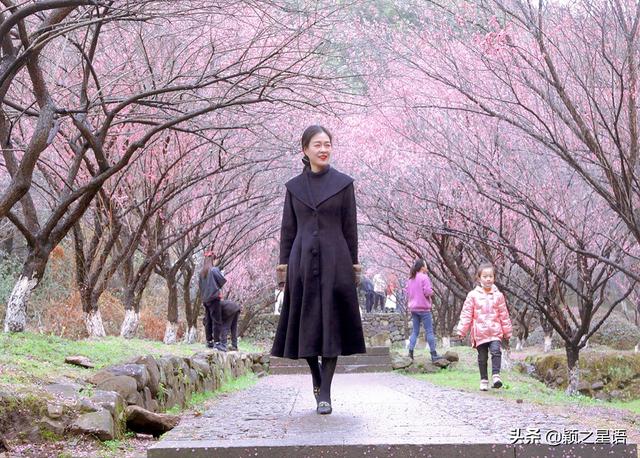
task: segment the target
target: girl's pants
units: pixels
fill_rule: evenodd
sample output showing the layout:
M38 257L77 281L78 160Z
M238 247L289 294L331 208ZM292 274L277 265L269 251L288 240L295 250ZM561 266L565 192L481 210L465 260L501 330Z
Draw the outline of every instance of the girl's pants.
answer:
M227 338L229 331L231 335L231 345L237 348L238 344L237 328L238 326L238 318L241 312L239 311L233 315L225 322L223 324L221 332L221 343L227 346Z
M436 346L435 335L433 331L432 313L428 310L423 312L411 312L413 330L410 337L409 348L410 350L414 350L419 333L421 322L425 330L426 339L432 353L436 352Z
M488 360L488 353L491 352L492 374L499 374L501 366L501 342L498 340L484 343L477 346L478 356L478 362L481 378L483 380L488 380L488 370L487 366Z
M216 298L208 302L204 303L204 313L203 322L205 330L205 334L207 342L220 342L220 337L222 322L222 312L221 303L219 298Z

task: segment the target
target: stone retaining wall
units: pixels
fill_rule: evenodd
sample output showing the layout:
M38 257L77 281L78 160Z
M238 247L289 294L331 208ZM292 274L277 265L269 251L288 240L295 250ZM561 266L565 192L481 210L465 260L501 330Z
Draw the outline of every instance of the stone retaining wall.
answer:
M89 434L104 440L121 437L126 428L126 406L137 406L151 412L162 412L174 406L186 407L193 394L198 392L218 390L225 380L242 376L251 372L259 373L268 371L268 360L258 354L254 355L237 352L224 353L216 351L207 351L188 357L167 356L161 357L143 356L126 363L105 368L94 374L84 383L67 382L48 385L40 393L16 394L0 393L0 411L10 417L11 406L21 410L21 416L30 415L30 421L23 422L18 428L14 422L7 424L0 422L0 434L9 439L17 437L33 441L52 434L59 436L68 433ZM27 412L24 408L24 399L28 399L31 404Z
M389 346L395 343L400 343L405 341L410 336L410 329L408 320L403 314L395 313L387 313L383 314L373 313L362 315L363 325L366 343L370 346Z
M397 313L366 313L362 315L362 320L366 343L370 346L389 346L394 343L398 342L402 342L410 336L410 323L404 315ZM275 335L275 331L279 320L279 316L271 314L258 315L243 337L262 342L272 342Z

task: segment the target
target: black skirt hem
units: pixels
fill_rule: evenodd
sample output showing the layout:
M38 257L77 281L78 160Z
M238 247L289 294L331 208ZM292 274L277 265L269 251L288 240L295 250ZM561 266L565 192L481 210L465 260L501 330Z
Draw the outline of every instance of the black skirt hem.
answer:
M317 353L316 354L302 355L292 356L294 355L285 355L284 353L276 352L271 351L270 355L274 357L284 358L289 359L295 360L302 359L309 357L323 357L330 358L342 356L348 356L358 354L366 354L366 349L363 350L345 351L338 353L340 354L329 355Z

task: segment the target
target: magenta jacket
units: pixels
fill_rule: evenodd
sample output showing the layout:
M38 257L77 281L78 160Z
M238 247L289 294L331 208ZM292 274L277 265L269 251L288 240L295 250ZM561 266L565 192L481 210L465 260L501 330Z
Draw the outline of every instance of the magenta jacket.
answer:
M428 275L419 271L414 279L409 279L405 288L408 300L408 307L411 312L420 312L431 311L432 305L431 297L433 294L433 287Z

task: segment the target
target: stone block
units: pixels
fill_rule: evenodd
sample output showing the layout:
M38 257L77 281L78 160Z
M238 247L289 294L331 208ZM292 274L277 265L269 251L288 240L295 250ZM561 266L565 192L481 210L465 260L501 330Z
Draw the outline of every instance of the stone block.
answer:
M57 419L63 416L64 408L62 405L58 404L48 403L47 406L47 416L51 419Z
M93 403L107 410L116 418L119 412L124 411L125 405L125 401L123 397L118 393L114 391L95 390L91 398L90 398Z
M138 394L137 387L137 383L135 379L131 377L123 375L116 375L118 376L113 376L104 380L96 386L97 389L105 391L116 391L128 404L136 404Z
M97 412L86 413L76 418L69 428L70 431L74 433L89 434L97 437L102 441L115 439L115 429L114 420L109 411L103 409Z

